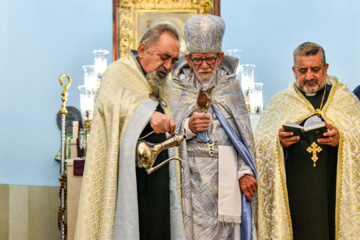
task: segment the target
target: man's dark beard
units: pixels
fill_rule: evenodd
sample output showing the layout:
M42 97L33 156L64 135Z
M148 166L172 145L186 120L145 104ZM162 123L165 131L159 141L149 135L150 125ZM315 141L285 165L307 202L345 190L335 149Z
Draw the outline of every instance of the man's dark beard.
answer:
M148 74L147 74L146 78L152 90L152 94L156 97L159 98L159 97L163 98L165 96L162 94L166 93L167 85L166 78L169 72L165 67L161 66L156 70ZM160 77L158 74L158 72L164 73L165 75L164 77Z

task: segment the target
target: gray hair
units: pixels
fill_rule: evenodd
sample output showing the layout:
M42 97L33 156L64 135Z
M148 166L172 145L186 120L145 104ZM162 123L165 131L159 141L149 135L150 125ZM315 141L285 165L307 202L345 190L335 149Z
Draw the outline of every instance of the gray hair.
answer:
M145 43L147 48L147 52L149 52L150 48L159 40L162 33L167 32L175 38L179 43L179 35L178 31L175 26L169 23L159 23L154 25L147 29L140 39L139 44L140 45L141 43Z
M294 50L293 54L294 62L294 67L296 64L296 56L311 56L315 55L320 51L322 58L322 62L324 66L326 65L326 61L325 52L323 48L323 47L318 44L311 42L306 42L301 44Z

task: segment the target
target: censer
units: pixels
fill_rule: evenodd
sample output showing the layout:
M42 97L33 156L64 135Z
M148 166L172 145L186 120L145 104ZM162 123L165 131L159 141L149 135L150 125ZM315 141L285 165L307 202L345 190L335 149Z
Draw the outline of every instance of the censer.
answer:
M148 142L140 138L137 147L137 153L136 162L137 166L141 166L145 168L145 171L149 174L150 174L158 169L167 163L172 160L178 160L181 164L182 160L180 158L176 157L171 158L167 159L159 164L155 166L153 166L159 153L164 150L168 149L172 147L179 146L181 143L185 138L185 136L181 135L174 135L174 136L168 139L161 143L156 144Z

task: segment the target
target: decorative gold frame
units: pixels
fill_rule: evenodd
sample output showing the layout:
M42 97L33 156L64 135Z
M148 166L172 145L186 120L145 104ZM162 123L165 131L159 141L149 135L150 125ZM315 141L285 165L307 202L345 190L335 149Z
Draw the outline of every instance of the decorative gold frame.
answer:
M162 21L168 21L177 26L182 40L184 39L183 27L186 20L191 16L202 13L207 13L220 16L220 0L113 0L113 59L114 61L119 58L127 55L131 49L137 49L138 40L146 29L153 24ZM184 53L184 46L181 42L181 53Z

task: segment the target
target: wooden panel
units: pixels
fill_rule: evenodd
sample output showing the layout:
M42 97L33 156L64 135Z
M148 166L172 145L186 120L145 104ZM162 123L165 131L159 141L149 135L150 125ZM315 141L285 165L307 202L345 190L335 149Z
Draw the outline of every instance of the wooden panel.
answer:
M57 214L60 201L58 195L59 187L37 186L24 186L0 184L0 240L38 240L61 239L61 233L57 225Z
M28 231L29 201L29 186L24 186L10 185L9 188L9 240L28 239Z
M9 185L1 184L0 185L0 239L4 239L4 240L9 238L9 192Z

